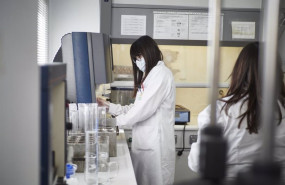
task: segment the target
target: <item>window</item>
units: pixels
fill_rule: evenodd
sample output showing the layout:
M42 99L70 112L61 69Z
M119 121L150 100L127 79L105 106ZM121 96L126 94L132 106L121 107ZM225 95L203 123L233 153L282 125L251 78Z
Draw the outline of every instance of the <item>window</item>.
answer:
M37 59L38 63L47 63L48 61L48 0L39 0L38 3L38 9L37 18L38 22L37 27Z

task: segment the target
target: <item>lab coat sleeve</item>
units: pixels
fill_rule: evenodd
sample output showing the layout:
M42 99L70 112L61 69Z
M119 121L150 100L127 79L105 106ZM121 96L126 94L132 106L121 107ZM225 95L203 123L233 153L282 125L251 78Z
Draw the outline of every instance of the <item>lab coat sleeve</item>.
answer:
M123 106L119 104L116 104L110 103L109 109L109 113L115 116L122 114L124 114L128 112L133 106L133 104Z
M190 169L196 172L200 171L199 170L199 158L200 152L201 134L201 130L202 130L207 126L210 124L211 120L210 121L211 107L209 106L207 106L203 111L199 113L198 118L198 128L199 126L197 142L192 144L191 147L191 149L188 158L188 165ZM221 115L221 110L222 106L220 101L218 101L216 108L217 108L216 113L217 120L218 124L222 126L223 128L224 121L223 117Z
M136 99L136 100L133 106L126 114L122 114L116 117L118 127L119 126L132 126L136 123L143 121L147 119L156 112L157 109L161 104L166 97L166 95L170 90L172 86L172 78L164 72L160 72L159 70L154 73L152 79L149 79L149 82L145 88L143 94L142 93L141 99Z

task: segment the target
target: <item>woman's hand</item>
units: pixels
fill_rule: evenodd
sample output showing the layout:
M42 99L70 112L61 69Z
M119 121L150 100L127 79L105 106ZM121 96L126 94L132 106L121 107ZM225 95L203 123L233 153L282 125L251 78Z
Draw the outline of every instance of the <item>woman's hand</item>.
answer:
M98 97L96 99L98 106L105 106L108 110L109 108L110 103L102 98Z

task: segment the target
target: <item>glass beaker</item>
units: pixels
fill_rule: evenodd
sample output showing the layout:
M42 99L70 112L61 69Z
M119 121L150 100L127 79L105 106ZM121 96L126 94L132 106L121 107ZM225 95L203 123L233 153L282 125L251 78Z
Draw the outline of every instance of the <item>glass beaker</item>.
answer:
M98 180L99 185L109 185L112 179L113 179L117 176L119 167L117 162L108 162L108 157L107 153L103 152L99 152L99 158Z
M109 161L109 136L105 135L102 135L98 136L99 152L100 153L106 153L107 157L107 161Z
M108 158L108 154L105 152L99 152L99 166L98 173L99 171L98 176L98 181L100 185L105 185L109 184L109 171Z
M94 131L86 131L85 136L85 179L87 184L90 185L97 185L98 183L98 150L97 133Z
M114 179L116 177L117 177L119 169L119 166L117 162L110 162L108 163L109 169L109 177L110 181Z

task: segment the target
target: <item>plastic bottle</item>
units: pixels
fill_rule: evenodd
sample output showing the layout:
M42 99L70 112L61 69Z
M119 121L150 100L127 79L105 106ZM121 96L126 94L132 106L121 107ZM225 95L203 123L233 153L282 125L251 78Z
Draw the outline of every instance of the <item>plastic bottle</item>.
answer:
M66 181L68 185L79 185L78 179L74 177L74 176L76 169L74 165L72 164L66 164Z

